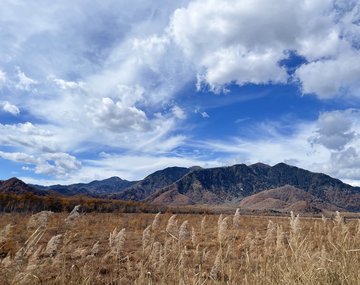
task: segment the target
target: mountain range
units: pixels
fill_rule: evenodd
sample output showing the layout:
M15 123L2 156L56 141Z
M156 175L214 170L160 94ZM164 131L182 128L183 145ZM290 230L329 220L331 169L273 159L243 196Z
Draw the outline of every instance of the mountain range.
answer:
M50 186L28 185L15 178L5 181L0 181L0 192L8 191L23 192L32 192L37 195L45 195L56 192L61 195L82 195L112 199L147 202L152 204L178 206L187 205L231 205L250 210L268 210L284 212L292 210L299 212L318 212L322 210L337 210L360 211L360 188L346 184L339 180L324 174L311 172L307 170L281 163L271 166L260 163L251 165L239 164L227 167L208 168L194 167L189 168L177 167L170 167L153 173L139 181L127 181L115 176L104 180L68 185L54 185Z
M89 183L80 183L68 185L54 185L48 186L34 185L30 185L33 187L40 190L50 190L56 192L60 194L69 196L82 194L83 195L98 197L97 196L107 195L111 193L117 193L129 188L138 181L130 181L124 180L118 177L111 177L104 180L96 180Z

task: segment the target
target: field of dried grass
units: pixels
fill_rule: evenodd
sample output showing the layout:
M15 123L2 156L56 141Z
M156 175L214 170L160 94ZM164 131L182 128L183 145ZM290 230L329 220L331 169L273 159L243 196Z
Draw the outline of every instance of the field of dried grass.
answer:
M70 215L62 213L41 212L32 216L24 214L0 214L0 284L200 284L360 284L360 220L354 219L345 221L340 215L321 219L303 218L293 215L289 217L264 217L233 215L223 215L119 214L82 214L75 211Z

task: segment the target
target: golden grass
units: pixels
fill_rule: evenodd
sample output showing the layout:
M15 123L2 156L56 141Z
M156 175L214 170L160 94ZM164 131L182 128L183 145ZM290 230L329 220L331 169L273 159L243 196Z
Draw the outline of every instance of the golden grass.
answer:
M192 215L188 214L173 216L169 214L83 214L69 219L67 214L43 214L31 218L29 214L0 214L0 284L200 284L360 284L360 222L355 219L345 222L340 216L332 219L319 219L291 217L261 217L234 215Z

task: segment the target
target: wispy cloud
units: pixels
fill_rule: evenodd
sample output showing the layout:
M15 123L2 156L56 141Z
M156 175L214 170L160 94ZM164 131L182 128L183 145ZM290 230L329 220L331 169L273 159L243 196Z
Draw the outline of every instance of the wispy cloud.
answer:
M279 128L288 129L279 118L270 125L264 115L262 127L258 124L258 135L250 139L233 131L233 135L223 135L214 109L253 99L260 99L267 94L266 86L297 86L299 93L315 95L319 101L348 100L358 102L360 69L358 11L360 7L358 1L288 1L284 2L257 0L232 1L228 0L156 1L71 1L65 0L58 3L19 0L3 2L0 12L0 94L1 98L0 147L4 158L24 164L28 171L57 175L69 171L68 181L91 179L101 169L102 176L118 173L130 177L138 177L151 170L173 163L211 165L243 161L248 162L262 161L271 163L290 160L301 166L325 171L341 178L346 176L344 172L336 171L335 162L352 155L357 158L358 136L357 111L334 110L325 105L316 122L300 118L289 132L280 132ZM196 91L196 83L200 94L216 93L221 95L199 107L190 99L182 101L190 86ZM138 161L128 165L128 170L122 170L113 163L106 164L110 159L98 158L88 162L95 152L110 150L114 153L113 161L126 164L130 161ZM281 62L285 59L291 60L291 53L304 58L291 75ZM224 94L242 86L263 86L259 92L229 96ZM193 125L202 123L209 128L211 135L194 141ZM342 166L354 172L349 179L356 179L358 166L356 162ZM19 156L40 157L41 161L28 162L15 158ZM253 120L240 119L235 122L252 127ZM180 148L192 149L187 155L179 158ZM189 155L197 152L209 152L207 157ZM147 169L139 167L141 159L147 160ZM70 168L72 158L78 167ZM235 118L222 124L233 124Z

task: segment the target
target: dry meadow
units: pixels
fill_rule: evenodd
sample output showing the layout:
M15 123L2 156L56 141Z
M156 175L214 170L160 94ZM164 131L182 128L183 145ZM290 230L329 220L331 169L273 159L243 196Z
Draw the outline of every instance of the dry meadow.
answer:
M0 284L165 284L337 284L360 284L360 223L358 219L344 220L340 214L321 218L304 218L293 215L289 217L270 217L242 216L238 212L233 215L166 214L104 214L96 213L80 214L75 209L70 215L63 213L42 212L32 215L11 213L0 215Z

